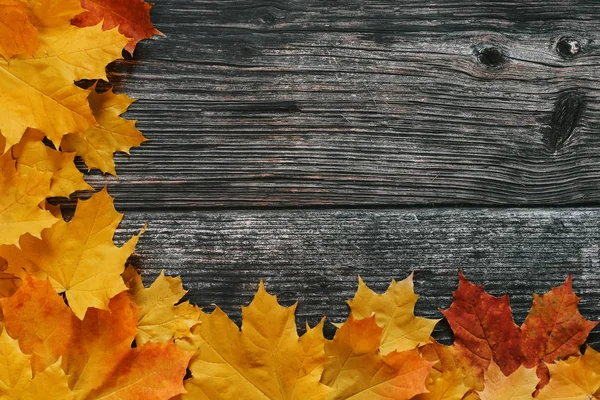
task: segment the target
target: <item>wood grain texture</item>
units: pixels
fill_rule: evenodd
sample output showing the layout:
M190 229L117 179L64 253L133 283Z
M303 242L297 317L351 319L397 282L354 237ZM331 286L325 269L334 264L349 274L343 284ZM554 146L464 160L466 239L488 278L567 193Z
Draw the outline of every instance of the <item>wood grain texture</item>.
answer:
M142 236L132 262L140 268L147 284L163 269L170 275L181 275L191 301L209 310L214 302L240 322L240 306L249 303L260 279L264 279L268 290L278 295L281 302L287 306L299 299L298 319L302 327L306 319L313 325L326 313L330 322L341 322L347 315L346 300L353 296L359 275L375 290L384 291L392 278L403 279L413 270L416 290L420 295L416 314L441 319L439 308L447 308L458 282L458 269L462 269L471 281L485 284L490 294L499 295L509 292L517 323L521 324L531 306L532 292L543 293L562 283L570 272L574 277L574 290L581 298L580 309L585 317L600 320L600 276L600 215L596 209L443 209L385 210L286 210L199 212L129 212L117 234L119 243L136 233L145 222L149 223L148 231ZM435 334L440 340L449 341L448 325L440 323ZM600 346L600 329L591 335L591 342Z
M600 199L600 3L595 0L515 0L509 1L393 0L272 0L161 0L153 10L153 22L167 37L141 43L134 59L116 64L111 71L118 88L139 99L128 114L151 140L129 158L119 157L120 181L94 174L90 179L97 188L109 182L122 209L193 207L266 207L443 204L533 205L596 204Z

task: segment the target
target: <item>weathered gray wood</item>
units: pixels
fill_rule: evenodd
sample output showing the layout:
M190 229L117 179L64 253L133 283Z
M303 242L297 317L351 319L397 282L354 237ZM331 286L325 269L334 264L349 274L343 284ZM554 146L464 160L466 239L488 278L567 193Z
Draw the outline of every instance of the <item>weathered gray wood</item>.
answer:
M140 43L135 60L124 62L113 68L118 88L139 99L129 114L152 141L118 163L119 181L95 175L90 180L98 188L108 181L122 208L225 207L391 204L590 204L600 201L600 46L600 3L595 0L526 0L473 2L450 0L346 0L342 1L162 0L154 7L153 20L166 37ZM558 53L557 44L563 36L579 40L581 52L573 40L563 40Z
M353 296L359 274L374 289L384 291L392 278L402 279L414 270L416 292L422 295L417 306L417 315L440 318L439 308L447 308L451 301L451 292L456 289L458 269L462 269L471 281L485 284L490 294L499 295L509 292L517 322L522 322L531 304L533 292L543 293L561 284L570 272L574 277L574 290L582 299L580 307L585 317L600 320L600 212L596 209L414 209L410 210L331 210L184 212L129 212L117 235L120 242L137 231L145 222L149 223L148 231L141 238L133 264L140 267L147 283L164 268L167 274L181 275L192 301L204 308L216 303L239 322L241 306L249 303L260 279L264 279L268 290L277 294L283 304L288 305L299 299L298 318L314 324L326 313L332 322L340 322L347 314L346 300ZM436 334L442 341L450 338L447 326L441 323ZM600 345L600 334L594 333L592 342Z

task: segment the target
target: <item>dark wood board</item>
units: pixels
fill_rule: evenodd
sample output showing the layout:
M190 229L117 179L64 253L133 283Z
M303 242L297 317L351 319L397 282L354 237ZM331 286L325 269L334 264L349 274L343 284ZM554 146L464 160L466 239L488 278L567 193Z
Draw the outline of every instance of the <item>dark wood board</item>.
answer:
M204 212L128 212L117 235L117 241L121 243L148 222L148 230L141 238L133 263L141 269L147 285L163 268L167 274L181 276L191 301L209 310L215 302L239 323L241 306L249 303L260 279L265 279L267 290L276 294L285 306L299 300L298 315L299 325L303 326L306 319L313 325L326 313L330 322L340 322L348 315L345 301L353 296L359 274L373 290L384 291L392 278L402 279L414 270L415 289L421 296L417 305L417 315L440 318L439 308L447 308L451 301L451 292L457 288L459 268L472 282L485 284L488 291L497 296L509 292L517 323L522 323L531 305L532 293L543 293L563 283L569 273L573 273L575 293L582 298L580 308L585 317L600 320L600 245L600 214L597 209L443 209L384 210L275 210ZM438 338L447 342L449 338L448 326L442 321L435 332ZM591 335L591 342L600 345L600 329ZM330 336L334 328L328 325L327 332Z
M153 10L153 22L167 36L140 43L134 59L118 63L111 68L118 89L140 99L127 116L139 120L139 127L151 140L129 158L119 158L120 181L94 174L89 180L98 188L108 182L122 209L204 208L453 204L526 205L596 204L600 199L600 67L600 3L596 0L517 0L507 1L405 0L273 0L160 0Z

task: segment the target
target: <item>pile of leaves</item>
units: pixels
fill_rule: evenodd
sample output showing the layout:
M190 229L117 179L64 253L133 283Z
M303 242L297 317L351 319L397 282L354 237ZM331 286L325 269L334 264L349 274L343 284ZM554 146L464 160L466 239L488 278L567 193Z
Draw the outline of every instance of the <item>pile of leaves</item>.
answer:
M252 303L243 309L241 329L218 307L210 313L181 300L185 293L180 279L161 275L147 288L136 270L127 264L139 238L138 234L118 248L112 239L122 217L105 189L78 203L73 218L64 219L60 207L52 205L47 199L70 196L75 192L92 190L73 161L79 155L89 168L115 175L114 152L127 152L145 140L133 122L121 117L133 101L125 95L77 84L83 80L106 80L106 65L133 51L138 41L160 33L150 24L150 5L138 0L0 0L0 397L10 399L390 399L447 400L470 399L600 399L600 354L583 344L596 324L580 316L569 276L563 285L534 298L530 313L521 328L514 323L508 297L495 298L461 275L451 308L442 312L455 334L452 346L439 345L431 336L437 321L413 315L418 296L414 293L412 276L392 284L384 294L376 294L359 279L356 295L349 303L350 313L331 341L323 338L324 319L299 337L295 319L295 307L284 308L260 285Z

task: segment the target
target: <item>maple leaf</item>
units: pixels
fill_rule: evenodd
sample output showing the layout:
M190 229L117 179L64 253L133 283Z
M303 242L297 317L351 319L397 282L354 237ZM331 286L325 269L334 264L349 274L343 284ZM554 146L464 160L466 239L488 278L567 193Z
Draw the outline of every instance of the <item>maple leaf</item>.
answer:
M28 7L28 17L31 22L37 29L62 27L70 25L72 18L84 11L79 0L26 0Z
M192 329L197 336L198 351L192 359L190 366L192 378L186 381L185 389L189 392L180 399L238 399L242 400L269 399L289 400L325 399L331 390L320 382L326 358L324 351L325 340L322 333L323 321L300 337L297 333L294 314L296 306L285 308L279 305L275 296L269 295L261 282L258 291L250 305L242 308L242 324L241 331L218 306L211 314L201 314L200 319L201 323Z
M4 329L0 335L0 394L3 399L12 399L16 400L31 399L51 399L74 400L75 396L69 388L67 382L67 377L62 370L59 361L51 365L43 371L33 376L30 367L30 362L29 357L21 352L17 341L12 339Z
M48 281L39 281L29 276L24 278L23 284L12 297L2 300L1 304L6 317L6 329L18 342L23 353L31 352L31 364L35 372L35 380L48 369L43 369L59 357L70 388L76 395L76 400L140 398L167 399L183 392L183 378L192 353L182 350L171 341L160 343L148 343L131 349L131 344L137 332L137 307L127 293L121 293L110 300L109 311L91 308L82 322L73 315L57 293L53 289ZM26 366L10 367L10 374L23 374L29 369L29 357ZM0 353L5 350L0 342Z
M479 393L481 400L524 400L533 399L533 394L536 390L536 386L539 380L536 374L535 368L528 369L522 365L509 376L504 375L496 363L492 361L484 376L484 390Z
M49 280L37 280L30 276L26 276L19 290L9 298L1 299L0 303L4 316L5 327L11 337L18 338L20 347L24 353L31 355L31 368L34 374L44 370L58 360L66 351L73 338L75 327L77 320L61 297L57 295Z
M27 233L35 237L40 237L42 231L55 223L59 220L48 211L39 206L51 192L51 182L53 174L49 171L42 171L34 169L25 174L20 174L15 161L9 152L0 156L0 205L0 245L14 245L18 243L21 236Z
M93 188L87 184L83 178L83 174L77 169L74 163L75 154L57 151L45 145L42 141L45 135L39 131L28 129L19 144L12 147L12 155L17 161L17 169L20 175L28 175L33 168L39 171L48 171L52 173L50 189L46 197L69 197L73 192L84 190L93 190Z
M463 367L466 376L473 376L478 383L474 387L481 390L481 383L483 379L483 371L487 369L493 358L505 375L509 375L521 365L525 358L521 349L521 332L519 327L514 323L509 302L508 295L496 298L484 292L483 286L475 285L467 281L460 271L458 291L453 292L454 300L449 309L441 311L447 319L454 333L454 345L457 349L457 356L463 359Z
M485 293L482 286L472 285L461 273L458 291L454 292L454 301L450 308L443 312L455 334L455 343L463 370L469 378L469 386L482 391L483 373L488 367L492 357L506 376L511 375L523 362L527 368L537 366L537 373L540 380L539 387L543 387L547 382L547 369L544 363L549 363L579 353L579 348L585 341L589 333L597 324L582 317L577 308L578 299L572 290L571 277L567 278L564 284L541 296L534 295L534 303L521 329L514 323L507 294L499 299Z
M548 365L550 376L549 383L539 391L537 399L542 400L566 399L575 400L590 400L600 398L600 354L588 346L583 356L575 357L571 357L566 360L559 361L555 364Z
M435 363L426 380L426 387L429 392L415 396L413 400L461 400L469 390L469 387L464 384L465 377L460 366L456 361L456 348L452 346L445 346L436 342L432 338L432 343L426 345L418 349L421 355L425 360Z
M118 26L121 34L131 39L125 48L132 55L136 45L139 41L160 33L152 24L150 20L150 10L153 5L141 0L131 0L127 1L119 0L81 0L82 6L87 10L73 19L73 24L80 27L93 26L103 21L103 29L111 29Z
M133 237L120 248L115 246L112 239L115 231L123 216L114 210L113 201L105 189L85 201L79 201L73 219L68 222L60 220L51 227L42 231L41 239L28 235L23 236L19 242L20 248L16 246L0 246L0 256L9 262L7 272L20 277L24 276L24 270L42 279L48 277L57 291L65 294L70 306L77 317L82 319L89 307L107 309L110 298L127 289L121 277L127 259L132 253L137 243L139 235Z
M535 294L532 307L522 327L522 347L525 358L525 366L530 367L538 366L538 375L541 379L540 388L546 384L548 378L545 363L549 364L559 359L564 359L580 353L580 346L584 344L590 332L598 323L586 320L580 313L577 306L579 299L572 291L572 279L569 275L564 284L541 296Z
M81 132L97 124L87 101L89 91L74 86L74 81L85 79L106 79L105 65L121 57L121 50L128 40L116 30L102 31L101 26L80 28L67 24L50 23L46 27L40 21L64 21L65 13L68 17L73 9L71 0L60 2L51 2L57 9L47 8L48 4L32 1L29 19L38 27L39 48L32 54L22 54L14 56L9 60L0 57L0 131L5 139L5 149L18 143L27 128L34 128L42 131L58 147L63 136L68 133ZM49 15L37 15L45 11Z
M172 339L190 338L192 334L190 329L199 322L201 310L187 301L177 304L186 293L179 277L174 278L165 276L163 270L149 288L144 287L141 277L133 267L129 266L122 276L129 288L129 292L139 308L138 317L138 332L136 338L136 343L143 344L149 341L160 342Z
M20 0L0 0L0 55L8 59L15 55L24 53L31 54L39 47L38 34L36 29L29 20L27 14L27 5Z
M401 351L408 350L431 342L430 338L433 330L438 321L414 316L414 310L418 297L414 292L413 274L398 283L393 279L385 294L377 294L366 286L359 276L359 286L354 299L348 302L352 315L358 319L363 319L374 313L379 326L384 328L381 336L380 351L385 354L395 351Z
M322 382L335 389L327 399L370 399L374 398L383 399L409 399L418 394L426 392L425 380L433 364L421 358L417 349L399 352L393 351L385 355L380 353L379 348L382 330L376 322L376 317L372 315L366 318L358 320L351 314L348 319L337 331L332 341L328 341L325 347L326 353L330 358L323 374Z
M129 154L131 147L138 146L146 140L141 133L135 126L135 121L126 120L120 117L134 101L125 95L116 95L110 90L104 93L97 93L93 87L88 100L94 116L99 125L88 128L85 132L69 134L63 137L61 145L62 150L76 153L83 158L89 169L96 168L105 173L109 173L116 176L115 165L112 153L123 152Z

